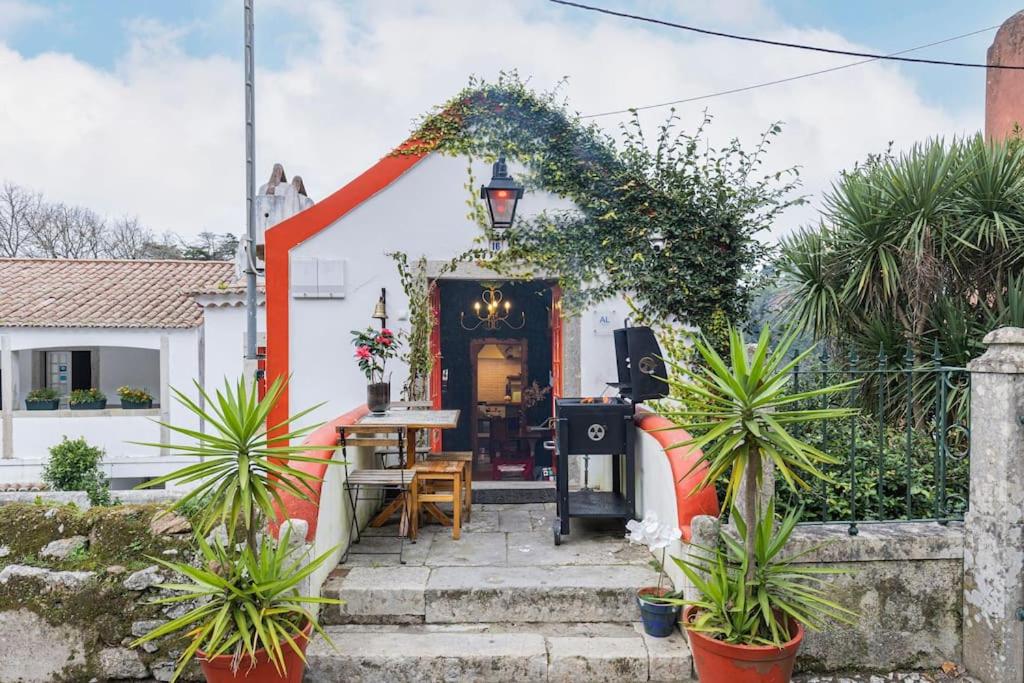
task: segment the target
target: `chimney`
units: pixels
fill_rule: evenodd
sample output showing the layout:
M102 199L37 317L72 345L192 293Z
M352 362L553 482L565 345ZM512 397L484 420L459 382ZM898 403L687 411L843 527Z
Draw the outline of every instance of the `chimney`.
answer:
M264 260L265 246L265 231L275 225L313 205L313 201L308 197L301 176L294 176L289 184L282 164L275 163L268 182L260 187L256 197L256 253L259 260Z
M987 69L985 115L985 136L988 141L997 141L1005 139L1011 135L1017 125L1024 127L1024 70ZM987 53L987 63L1014 66L1024 66L1024 10L1006 20L999 29Z

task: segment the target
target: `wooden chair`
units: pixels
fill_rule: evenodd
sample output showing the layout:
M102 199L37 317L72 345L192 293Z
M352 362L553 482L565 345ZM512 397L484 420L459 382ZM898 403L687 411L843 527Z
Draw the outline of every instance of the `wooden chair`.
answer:
M463 478L465 489L465 495L464 516L467 522L471 519L472 503L473 467L473 451L453 451L451 452L427 453L425 460L427 462L455 462L462 463L463 467Z
M345 472L345 489L349 500L351 512L351 535L354 539L346 550L341 561L346 561L354 545L362 541L357 516L358 504L365 489L376 489L379 493L378 501L383 504L389 491L394 492L396 497L370 522L371 526L382 526L395 510L402 512L397 535L400 539L398 552L370 552L354 554L398 554L400 565L405 563L403 556L405 534L414 544L418 533L418 515L419 505L417 499L418 489L417 472L402 468L350 469L348 448L357 446L376 447L380 441L392 441L385 437L365 437L358 434L371 434L370 429L375 429L377 434L381 432L380 428L348 426L338 428L339 440ZM395 440L401 453L403 434L398 433Z
M465 503L465 488L463 484L463 474L466 463L450 461L425 461L416 464L415 468L418 490L416 498L417 504L417 518L420 512L425 512L443 525L452 527L452 538L458 540L461 535L462 513ZM450 520L435 504L451 502L453 511Z

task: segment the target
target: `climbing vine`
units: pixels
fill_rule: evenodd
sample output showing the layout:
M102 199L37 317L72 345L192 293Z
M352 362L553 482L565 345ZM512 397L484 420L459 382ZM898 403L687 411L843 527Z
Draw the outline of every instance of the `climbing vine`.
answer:
M429 378L433 363L430 345L430 333L435 323L431 300L437 281L430 277L426 256L411 262L407 253L395 252L390 254L399 271L400 283L408 301L410 330L402 333L406 347L400 358L408 365L408 376L401 392L405 400L426 400L429 396ZM441 264L435 276L439 277L455 270L458 264L483 257L483 251L476 249L471 249Z
M787 208L804 200L791 194L800 185L797 167L769 173L763 168L768 148L782 127L773 123L750 151L735 139L718 149L707 142L708 115L692 134L679 130L679 119L673 112L650 141L646 139L637 117L621 127L617 139L571 112L557 90L534 92L513 72L493 83L472 79L466 89L422 119L411 140L395 154L417 154L432 151L492 160L502 153L525 168L520 178L530 189L544 191L572 201L572 210L520 211L505 248L487 263L496 270L521 274L540 271L559 280L567 308L575 311L615 295L629 294L648 317L675 320L697 325L711 335L745 316L751 293L750 277L769 249L755 238ZM493 237L476 194L478 186L471 177L469 218L480 223L487 240Z

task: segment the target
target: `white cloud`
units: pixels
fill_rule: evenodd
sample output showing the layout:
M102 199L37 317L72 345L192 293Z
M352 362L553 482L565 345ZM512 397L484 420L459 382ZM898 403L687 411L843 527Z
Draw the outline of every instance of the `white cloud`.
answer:
M39 22L50 17L52 13L51 9L25 0L0 0L0 39L5 38L31 24Z
M372 3L357 16L334 2L280 3L273 11L294 12L306 39L281 45L258 41L256 49L287 54L282 67L257 72L258 179L261 183L274 161L282 161L289 173L300 173L314 198L321 198L341 186L405 138L414 118L463 87L470 73L492 78L501 69L516 68L542 89L569 75L566 92L575 108L586 113L697 95L844 63L846 59L690 36L680 32L656 31L616 18L569 21L567 13L509 3L481 3L471 0ZM149 226L193 235L201 230L239 230L244 222L242 66L237 59L192 56L182 49L182 28L134 21L131 45L113 70L101 70L66 55L46 54L28 58L0 45L0 177L31 186L56 199L80 203L110 214L136 214ZM979 128L982 103L961 117L927 104L896 66L870 64L777 87L685 105L679 109L685 123L695 124L706 106L716 115L713 133L718 141L736 135L751 141L774 119L788 124L770 155L773 166L802 165L807 191L817 194L838 171L894 139L899 147L927 136ZM784 26L756 0L708 3L723 23L740 14L760 32L780 39L857 48L832 32ZM813 217L809 208L792 213L780 233ZM645 121L661 121L664 110L645 114ZM601 121L614 128L615 118Z

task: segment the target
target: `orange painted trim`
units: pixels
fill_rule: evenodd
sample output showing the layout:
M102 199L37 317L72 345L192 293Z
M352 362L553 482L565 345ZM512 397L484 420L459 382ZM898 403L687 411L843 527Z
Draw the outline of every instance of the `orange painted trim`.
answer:
M331 195L303 211L268 229L265 236L266 265L267 367L267 381L272 383L277 377L290 376L289 322L290 288L289 255L292 248L320 232L391 184L425 157L424 154L393 154L382 159L361 175ZM290 414L290 393L287 384L269 418L269 424L276 425L283 423Z
M701 452L687 447L669 447L691 438L683 429L668 429L674 424L660 415L640 410L637 414L636 425L653 436L662 447L669 461L675 485L678 524L685 541L689 541L691 537L691 523L693 518L700 515L718 516L720 508L714 486L709 486L699 491L694 490L707 473L707 464L702 464L690 473L690 469L701 456Z
M277 505L277 519L270 524L271 533L276 536L279 530L279 520L288 519L304 519L308 524L307 541L313 541L317 528L320 497L322 493L323 480L327 474L328 462L333 458L334 450L309 450L300 454L306 457L318 458L322 462L297 461L288 463L290 467L317 476L321 481L309 482L315 493L310 500L303 500L286 491L280 492L284 505L283 514ZM311 447L336 446L338 442L337 427L353 424L369 411L364 404L319 427L304 440L303 444ZM342 465L332 465L337 468Z

